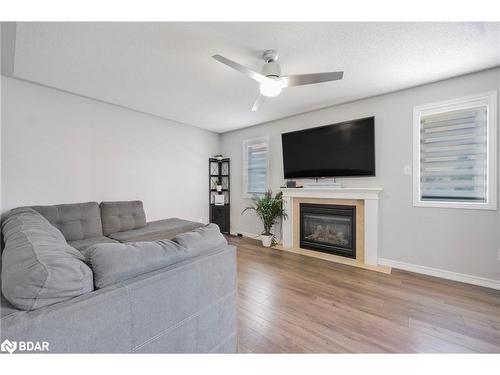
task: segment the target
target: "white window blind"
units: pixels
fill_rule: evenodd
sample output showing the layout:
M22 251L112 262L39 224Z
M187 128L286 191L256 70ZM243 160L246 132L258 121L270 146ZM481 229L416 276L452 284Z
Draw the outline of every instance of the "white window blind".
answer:
M421 184L421 200L441 200L486 202L487 196L487 134L486 130L487 118L487 107L479 107L478 108L461 110L451 112L434 114L421 117L421 164L420 168Z
M415 107L414 116L414 205L419 206L496 209L496 110L497 96L495 91L491 93Z
M268 142L267 137L244 141L243 145L244 173L243 180L244 178L244 195L247 196L262 194L267 190L268 184Z

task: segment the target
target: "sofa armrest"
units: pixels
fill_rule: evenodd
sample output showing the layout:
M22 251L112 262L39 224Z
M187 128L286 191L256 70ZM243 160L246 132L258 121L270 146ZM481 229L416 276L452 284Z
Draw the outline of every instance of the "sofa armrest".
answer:
M12 341L48 341L50 352L88 353L135 352L159 352L163 353L180 352L189 353L219 351L236 351L236 252L234 246L226 245L213 252L135 277L66 301L32 311L18 311L5 316L1 320L1 341L8 339Z

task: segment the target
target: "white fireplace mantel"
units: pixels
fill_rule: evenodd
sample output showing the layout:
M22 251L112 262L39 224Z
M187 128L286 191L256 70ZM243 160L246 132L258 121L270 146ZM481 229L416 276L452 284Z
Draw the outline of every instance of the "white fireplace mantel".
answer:
M313 188L282 188L283 197L296 197L319 198L342 199L357 199L361 200L370 199L379 199L379 194L383 190L380 188L341 188L319 187Z
M364 200L364 237L365 241L364 248L364 264L372 266L378 266L378 210L379 196L382 191L382 188L342 188L320 187L313 188L282 188L283 196L283 202L288 218L283 221L283 248L288 249L293 248L294 239L293 226L293 206L294 208L293 200L297 198L335 199Z

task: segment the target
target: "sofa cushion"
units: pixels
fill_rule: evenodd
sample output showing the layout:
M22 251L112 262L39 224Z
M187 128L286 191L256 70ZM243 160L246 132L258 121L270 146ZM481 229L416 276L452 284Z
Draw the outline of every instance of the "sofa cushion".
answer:
M146 225L146 218L142 201L126 201L104 202L100 203L103 232L105 236L113 233L120 232L143 227Z
M14 314L15 314L21 311L22 310L17 309L10 303L7 300L2 294L0 297L0 312L1 318L3 318L9 315Z
M155 221L147 223L144 227L127 231L110 234L109 237L118 241L123 242L152 241L166 239L171 239L178 235L192 230L204 226L204 224L175 218L170 218L163 220Z
M89 238L86 239L73 241L69 241L68 244L78 250L82 251L91 246L96 244L103 243L118 243L118 241L112 239L104 236L99 237Z
M62 233L37 212L29 208L13 210L2 225L5 245L2 255L2 292L6 299L14 306L23 310L32 310L72 298L93 291L93 277L91 269L85 264L83 255L77 250L67 244Z
M83 240L83 239L103 236L101 219L99 207L97 202L90 202L86 203L79 203L44 206L35 206L31 207L43 216L54 226L61 231L67 241Z
M227 245L227 242L216 224L208 225L180 235L171 240L163 240L151 242L140 242L120 244L98 244L87 248L84 252L86 257L94 272L94 280L96 287L101 288L142 274L160 269L199 255L208 253Z

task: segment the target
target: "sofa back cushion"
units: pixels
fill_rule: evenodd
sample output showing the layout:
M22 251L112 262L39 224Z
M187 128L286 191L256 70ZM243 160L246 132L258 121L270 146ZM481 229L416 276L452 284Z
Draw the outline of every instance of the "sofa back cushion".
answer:
M120 282L139 275L161 269L203 254L207 255L227 246L227 241L221 233L218 226L214 223L177 236L170 240L124 243L102 243L91 246L83 251L93 270L96 288L103 288L114 283Z
M100 204L103 232L105 236L115 233L143 227L146 225L146 218L142 201L137 200L135 201L125 201L103 202Z
M5 245L2 255L2 271L1 278L3 296L14 306L23 310L32 310L72 298L93 291L93 274L90 268L85 264L83 255L77 250L67 244L62 233L37 212L29 208L21 208L12 211L2 224L2 229Z
M84 239L103 236L101 218L99 206L97 202L88 202L86 203L65 204L45 206L35 206L31 207L43 216L54 226L61 231L67 241L85 240Z

